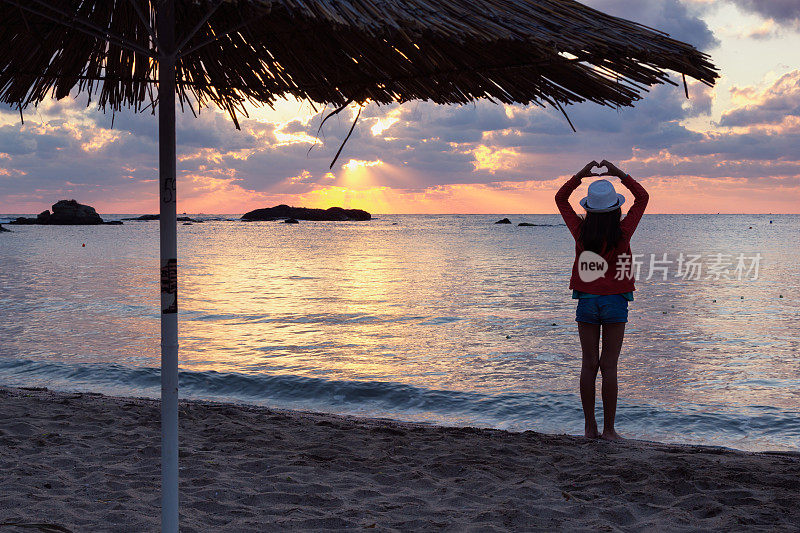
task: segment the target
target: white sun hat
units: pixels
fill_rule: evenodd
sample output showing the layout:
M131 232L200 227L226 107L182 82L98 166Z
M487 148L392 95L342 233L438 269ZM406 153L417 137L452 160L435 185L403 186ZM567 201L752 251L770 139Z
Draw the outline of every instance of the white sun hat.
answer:
M588 188L588 195L580 201L580 205L588 212L602 213L612 211L621 207L625 201L625 197L615 191L613 184L607 180L601 179L590 184Z

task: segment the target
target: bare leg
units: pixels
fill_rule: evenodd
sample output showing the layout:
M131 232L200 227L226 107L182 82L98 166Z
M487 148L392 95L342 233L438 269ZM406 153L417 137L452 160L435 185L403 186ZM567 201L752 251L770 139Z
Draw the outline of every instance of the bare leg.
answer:
M585 417L585 437L590 438L599 438L599 434L594 412L595 406L595 399L596 379L599 367L599 357L600 325L578 322L578 329L582 352L582 365L580 377L580 392L582 405Z
M624 335L625 323L615 323L602 325L602 349L599 364L602 375L602 399L604 415L604 422L603 431L600 437L607 440L619 440L623 439L616 432L614 427L618 393L617 365Z

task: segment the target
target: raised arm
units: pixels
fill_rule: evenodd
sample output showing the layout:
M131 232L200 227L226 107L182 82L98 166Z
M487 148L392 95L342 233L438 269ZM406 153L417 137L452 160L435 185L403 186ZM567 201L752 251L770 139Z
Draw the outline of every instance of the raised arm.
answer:
M649 195L643 187L628 174L619 169L608 161L605 160L600 163L608 168L609 174L620 177L622 183L632 194L635 201L622 221L620 226L623 233L629 237L633 235L645 211L649 199Z
M592 161L565 183L561 187L555 195L555 202L560 213L572 235L577 239L579 235L579 231L581 223L580 217L576 214L569 201L570 194L580 185L582 178L592 175L591 169L600 165L596 161Z

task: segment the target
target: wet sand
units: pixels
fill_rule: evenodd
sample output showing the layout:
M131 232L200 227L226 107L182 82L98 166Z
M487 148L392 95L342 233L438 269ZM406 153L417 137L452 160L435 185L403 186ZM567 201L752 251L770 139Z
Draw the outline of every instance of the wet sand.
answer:
M218 403L181 402L180 457L181 531L261 531L366 529L384 531L431 530L470 531L648 531L747 530L797 531L800 520L800 453L750 453L710 447L668 445L638 441L612 443L571 436L465 428L450 428ZM159 527L159 409L158 401L87 394L0 388L0 526L3 531L156 531Z

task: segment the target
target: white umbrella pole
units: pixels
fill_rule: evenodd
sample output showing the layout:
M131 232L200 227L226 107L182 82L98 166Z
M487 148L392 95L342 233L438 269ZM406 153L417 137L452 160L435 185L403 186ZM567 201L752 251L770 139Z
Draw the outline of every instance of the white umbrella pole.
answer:
M175 20L173 0L163 0L158 4L157 19L158 39L161 47L159 61L159 166L160 222L161 307L161 467L162 473L161 502L162 508L161 532L177 533L179 524L178 501L178 350L176 198L175 68L174 43Z

